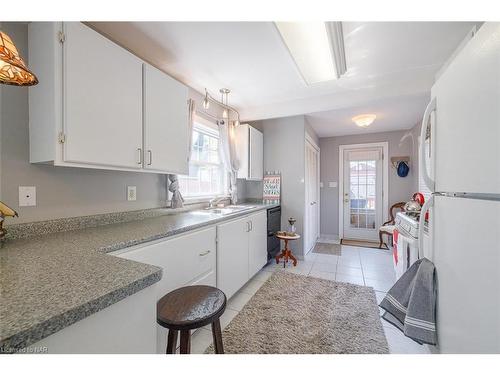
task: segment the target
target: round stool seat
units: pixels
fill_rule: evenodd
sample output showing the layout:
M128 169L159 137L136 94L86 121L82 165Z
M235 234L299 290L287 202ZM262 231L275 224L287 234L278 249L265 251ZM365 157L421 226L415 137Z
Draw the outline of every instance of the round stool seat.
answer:
M215 321L224 313L226 305L226 296L221 290L210 286L201 285L197 286L188 286L177 289L167 294L158 301L157 306L157 322L162 326L169 329L182 331L196 329L207 325Z

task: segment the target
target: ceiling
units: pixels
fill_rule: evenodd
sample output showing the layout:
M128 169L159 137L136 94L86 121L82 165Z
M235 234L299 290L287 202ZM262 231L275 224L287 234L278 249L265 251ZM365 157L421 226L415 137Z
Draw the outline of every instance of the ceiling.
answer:
M321 137L411 128L420 118L436 74L475 23L467 22L343 22L347 69L347 73L338 80L308 86L304 82L278 32L273 22L94 22L93 27L144 59L200 92L206 88L214 95L218 95L219 88L226 87L232 90L228 102L237 108L245 121L306 114L311 125ZM363 129L356 127L350 120L354 115L367 112L377 113L377 119L370 127Z

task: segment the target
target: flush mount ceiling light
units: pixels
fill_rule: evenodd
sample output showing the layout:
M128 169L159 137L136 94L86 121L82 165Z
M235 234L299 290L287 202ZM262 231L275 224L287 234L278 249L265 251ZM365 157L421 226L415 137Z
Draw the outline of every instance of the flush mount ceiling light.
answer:
M38 81L37 77L29 70L20 56L18 51L11 39L8 35L0 31L0 83L19 86L29 86L36 85Z
M376 115L374 114L361 114L363 115L359 115L352 118L352 120L357 126L362 127L367 127L373 123L376 118Z
M329 81L340 78L346 71L346 64L345 57L344 42L341 22L274 22L281 36L297 66L305 82L310 85L321 82Z

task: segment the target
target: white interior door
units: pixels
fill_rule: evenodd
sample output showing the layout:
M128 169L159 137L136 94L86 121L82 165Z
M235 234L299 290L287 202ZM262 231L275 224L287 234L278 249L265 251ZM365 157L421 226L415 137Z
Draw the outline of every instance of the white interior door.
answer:
M383 151L382 147L369 147L371 148L353 149L344 150L343 177L343 238L348 239L371 240L377 241L378 236L378 230L382 223L383 209L382 195L383 187L383 170L382 157Z
M305 212L306 216L305 221L305 239L306 253L313 248L319 236L319 195L318 191L319 183L319 152L310 142L306 141L306 191L306 203Z

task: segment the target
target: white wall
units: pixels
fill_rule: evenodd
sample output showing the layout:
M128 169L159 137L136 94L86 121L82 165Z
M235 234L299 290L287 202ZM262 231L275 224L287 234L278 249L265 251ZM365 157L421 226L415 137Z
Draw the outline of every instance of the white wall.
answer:
M288 218L293 217L297 219L296 225L298 233L303 234L303 228L305 196L304 174L305 166L304 161L305 143L305 127L304 116L290 117L266 120L262 121L264 137L264 165L265 171L277 171L281 172L282 178L281 201L282 211L282 229L288 228ZM292 241L291 246L295 255L303 257L303 243L302 238L300 240Z
M338 235L339 231L338 212L339 212L338 201L338 195L341 187L329 188L329 182L339 182L339 145L358 144L376 142L389 142L389 163L392 156L411 156L410 171L407 177L403 178L397 176L396 170L389 164L389 184L388 189L389 203L389 207L396 202L409 200L412 194L417 191L417 175L418 161L416 155L417 140L416 137L413 148L411 139L406 139L400 146L400 140L408 130L361 135L320 138L321 157L320 166L320 178L324 186L321 190L321 234Z

